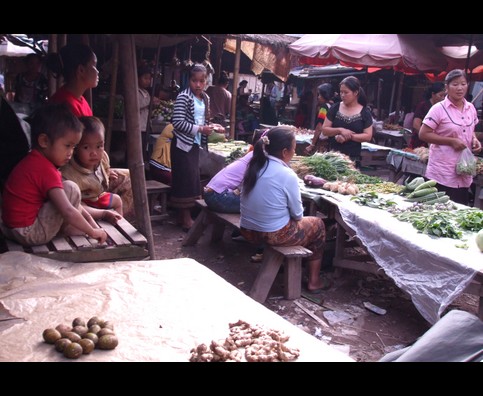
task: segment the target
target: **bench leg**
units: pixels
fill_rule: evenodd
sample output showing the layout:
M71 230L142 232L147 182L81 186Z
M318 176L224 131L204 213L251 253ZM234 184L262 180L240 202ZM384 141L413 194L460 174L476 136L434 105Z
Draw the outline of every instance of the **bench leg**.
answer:
M276 252L267 247L264 251L262 264L252 287L248 295L259 303L264 303L267 297L281 265L283 261L284 257Z
M215 243L221 240L222 240L224 233L225 228L225 224L215 220L216 221L212 221L212 226L213 226L211 238L211 243Z
M197 217L193 225L188 232L182 243L183 246L190 246L195 244L199 239L203 233L205 226L205 220L207 216L205 211L203 209Z
M292 258L287 258L285 265L284 278L284 295L285 299L292 300L300 298L301 294L302 274L302 259L299 257Z

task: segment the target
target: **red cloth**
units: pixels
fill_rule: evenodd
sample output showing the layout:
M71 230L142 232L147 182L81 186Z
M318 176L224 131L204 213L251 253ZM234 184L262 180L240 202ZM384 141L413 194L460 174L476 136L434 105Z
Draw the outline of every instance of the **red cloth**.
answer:
M113 195L112 193L104 192L99 196L97 200L83 199L82 202L89 206L94 207L100 209L111 209L112 207Z
M92 116L93 114L92 110L89 104L83 96L79 99L75 96L62 85L52 96L49 100L50 103L67 103L71 109L74 115L78 117L85 116Z
M6 182L2 195L3 202L2 207L2 216L4 224L10 228L17 228L30 226L34 223L40 209L44 203L48 199L47 192L53 188L63 188L61 174L54 164L45 157L37 150L33 149L30 153L19 162L10 174Z

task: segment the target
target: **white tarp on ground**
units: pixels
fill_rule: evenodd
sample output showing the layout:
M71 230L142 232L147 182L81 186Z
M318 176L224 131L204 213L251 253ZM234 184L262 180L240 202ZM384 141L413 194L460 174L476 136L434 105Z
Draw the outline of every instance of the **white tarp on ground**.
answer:
M299 348L301 353L297 361L353 361L348 356L310 335L255 301L198 262L187 258L170 260L100 263L66 263L42 258L24 253L8 252L0 255L0 361L66 361L62 354L56 352L53 346L43 342L42 333L45 328L54 327L61 323L70 324L74 318L81 317L87 320L94 315L113 322L115 332L119 339L119 345L111 351L94 350L91 354L82 356L75 361L119 361L188 362L191 349L201 343L209 343L213 340L225 339L229 333L229 324L241 320L270 329L279 330L290 336L287 346Z

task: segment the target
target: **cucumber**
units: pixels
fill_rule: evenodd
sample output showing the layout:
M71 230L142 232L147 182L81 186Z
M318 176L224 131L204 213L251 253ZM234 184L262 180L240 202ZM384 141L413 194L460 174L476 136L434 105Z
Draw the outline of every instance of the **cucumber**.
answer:
M446 195L446 192L436 192L420 197L422 199L421 202L425 203L428 201L443 197L444 196Z
M437 182L434 180L429 180L417 186L414 190L415 192L420 190L436 186Z
M408 198L415 198L424 196L432 193L436 193L438 191L436 187L431 187L423 189L413 191L409 196L408 194Z
M416 178L411 181L411 182L406 185L407 188L411 190L415 190L417 187L425 182L425 179L422 177L416 177Z
M445 203L449 201L450 199L451 198L447 195L445 195L436 199L431 200L424 202L424 204L431 205L438 203Z
M426 195L421 196L412 198L407 198L406 201L409 202L421 202L425 203L426 201L442 197L443 196L447 193L443 192L434 192Z

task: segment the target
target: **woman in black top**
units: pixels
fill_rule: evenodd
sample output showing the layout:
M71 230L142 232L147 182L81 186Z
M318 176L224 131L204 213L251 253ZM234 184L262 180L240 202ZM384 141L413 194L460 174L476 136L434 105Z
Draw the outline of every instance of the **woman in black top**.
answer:
M373 134L373 119L367 104L367 99L359 80L353 76L349 76L342 80L340 84L340 92L341 102L334 105L330 108L325 119L322 130L323 134L329 138L329 149L332 151L338 151L349 156L355 162L357 167L360 167L361 145L362 142L370 142Z

